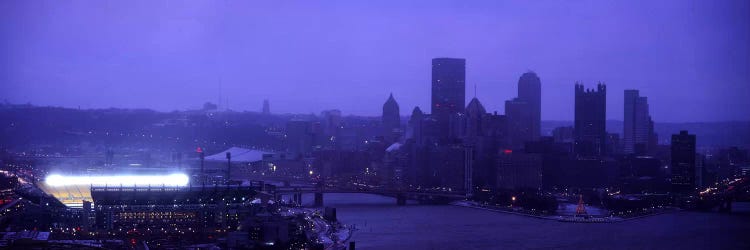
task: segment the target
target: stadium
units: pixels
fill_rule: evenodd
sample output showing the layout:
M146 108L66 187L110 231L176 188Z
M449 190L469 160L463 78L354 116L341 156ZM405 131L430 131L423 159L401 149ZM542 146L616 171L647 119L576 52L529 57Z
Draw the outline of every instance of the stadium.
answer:
M231 155L231 165L235 170L231 176L246 177L261 166L267 167L267 161L277 158L277 154L256 150L237 147L231 147L221 152L207 156L199 165L204 167L194 166L190 169L183 169L184 173L173 173L172 169L158 168L139 169L135 174L132 169L117 168L104 170L108 172L96 175L82 174L74 175L50 174L42 181L36 184L42 191L52 196L68 207L75 208L81 208L84 201L94 201L91 192L92 187L143 187L147 188L168 187L186 187L192 185L202 186L223 185L227 183L227 155Z
M46 177L43 182L38 183L39 188L43 190L47 194L51 195L65 205L74 208L81 208L84 201L93 201L91 190L93 186L116 187L183 187L189 185L189 177L184 174L152 175L114 175L92 176L66 176L54 174Z

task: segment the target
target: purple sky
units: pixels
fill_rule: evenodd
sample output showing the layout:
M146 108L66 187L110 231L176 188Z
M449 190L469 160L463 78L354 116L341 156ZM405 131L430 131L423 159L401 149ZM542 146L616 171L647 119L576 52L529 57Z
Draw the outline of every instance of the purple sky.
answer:
M750 0L707 1L401 1L301 1L294 3L244 1L29 1L0 0L0 98L15 103L90 108L149 108L166 111L200 107L204 101L218 102L220 81L223 95L230 109L259 111L264 97L270 100L272 113L317 113L324 109L339 108L346 114L377 115L391 91L400 105L402 114L409 114L415 105L429 111L431 57L459 57L467 59L467 100L474 96L473 85L487 110L503 113L503 102L515 96L517 78L527 70L536 70L542 81L542 119L547 120L573 120L573 83L579 79L591 88L600 80L608 84L608 119L622 120L623 89L635 88L648 98L653 119L658 122L750 120Z

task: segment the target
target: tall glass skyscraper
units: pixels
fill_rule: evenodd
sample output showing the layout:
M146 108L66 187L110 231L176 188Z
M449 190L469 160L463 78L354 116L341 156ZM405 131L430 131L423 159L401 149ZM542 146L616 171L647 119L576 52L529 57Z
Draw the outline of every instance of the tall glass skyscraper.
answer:
M463 112L465 107L465 59L455 58L434 58L432 61L432 77L431 100L431 115L437 120L441 136L445 136L449 134L449 127L450 117L455 114Z
M680 133L672 135L671 142L671 182L673 191L677 193L685 192L689 192L696 187L696 136L685 131L680 131Z
M524 126L528 126L529 136L528 140L532 141L536 140L540 137L541 123L541 83L540 79L535 72L526 72L518 79L518 99L526 104L530 118L529 123Z
M623 149L624 153L644 153L647 151L650 144L652 130L651 127L652 125L647 98L639 95L639 90L624 90L624 112Z

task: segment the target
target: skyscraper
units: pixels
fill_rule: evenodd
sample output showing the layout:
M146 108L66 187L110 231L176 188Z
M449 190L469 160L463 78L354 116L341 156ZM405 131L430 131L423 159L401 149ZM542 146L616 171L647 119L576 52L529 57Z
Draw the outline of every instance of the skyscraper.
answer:
M538 140L540 135L541 113L541 83L539 77L533 72L526 72L520 77L518 83L518 97L505 102L505 113L507 117L509 132L510 136L509 140L510 146L516 149L521 149L526 142Z
M524 125L529 127L528 129L530 133L528 140L538 140L540 135L541 113L541 83L540 79L535 72L526 72L519 78L518 85L518 99L526 103L527 105L527 111L530 115L529 123Z
M574 123L575 145L576 154L580 156L600 156L605 154L606 150L606 140L607 136L606 129L606 85L601 83L597 84L597 89L584 89L583 84L575 83L575 119Z
M454 114L463 112L465 105L465 59L451 58L434 58L432 61L432 78L431 101L431 114L437 120L441 136L447 136L449 131L449 118Z
M518 98L514 98L513 100L509 100L505 102L505 114L508 120L508 125L511 147L514 149L522 149L526 141L532 141L532 120L534 119L530 104Z
M268 99L263 100L262 113L263 114L267 115L270 114L270 105Z
M483 119L486 114L486 110L485 109L479 100L475 96L470 102L466 108L466 125L465 136L473 137L482 136L484 133L482 127Z
M384 104L382 110L382 122L383 136L386 141L391 143L396 141L400 135L400 112L398 103L395 100L392 93Z
M677 193L688 192L695 188L696 184L696 136L688 133L688 131L679 131L681 133L672 135L671 142L671 178L672 190Z
M635 153L644 154L648 149L652 135L652 125L647 98L639 95L639 90L624 90L624 114L623 149L624 153Z
M413 139L415 143L420 144L422 143L422 122L424 118L424 114L419 107L415 107L412 112L411 116L407 124L406 139Z

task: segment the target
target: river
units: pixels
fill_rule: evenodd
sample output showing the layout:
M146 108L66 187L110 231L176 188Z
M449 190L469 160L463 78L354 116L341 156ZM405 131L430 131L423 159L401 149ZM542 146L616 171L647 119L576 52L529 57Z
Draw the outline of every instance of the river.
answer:
M325 194L324 205L337 208L338 221L348 224L356 224L358 229L352 238L358 249L556 249L750 249L750 204L740 203L735 205L735 213L729 214L694 212L675 212L621 222L600 224L567 223L450 205L419 205L412 203L405 206L395 206L395 198L365 194ZM305 195L304 203L312 203L312 195Z

